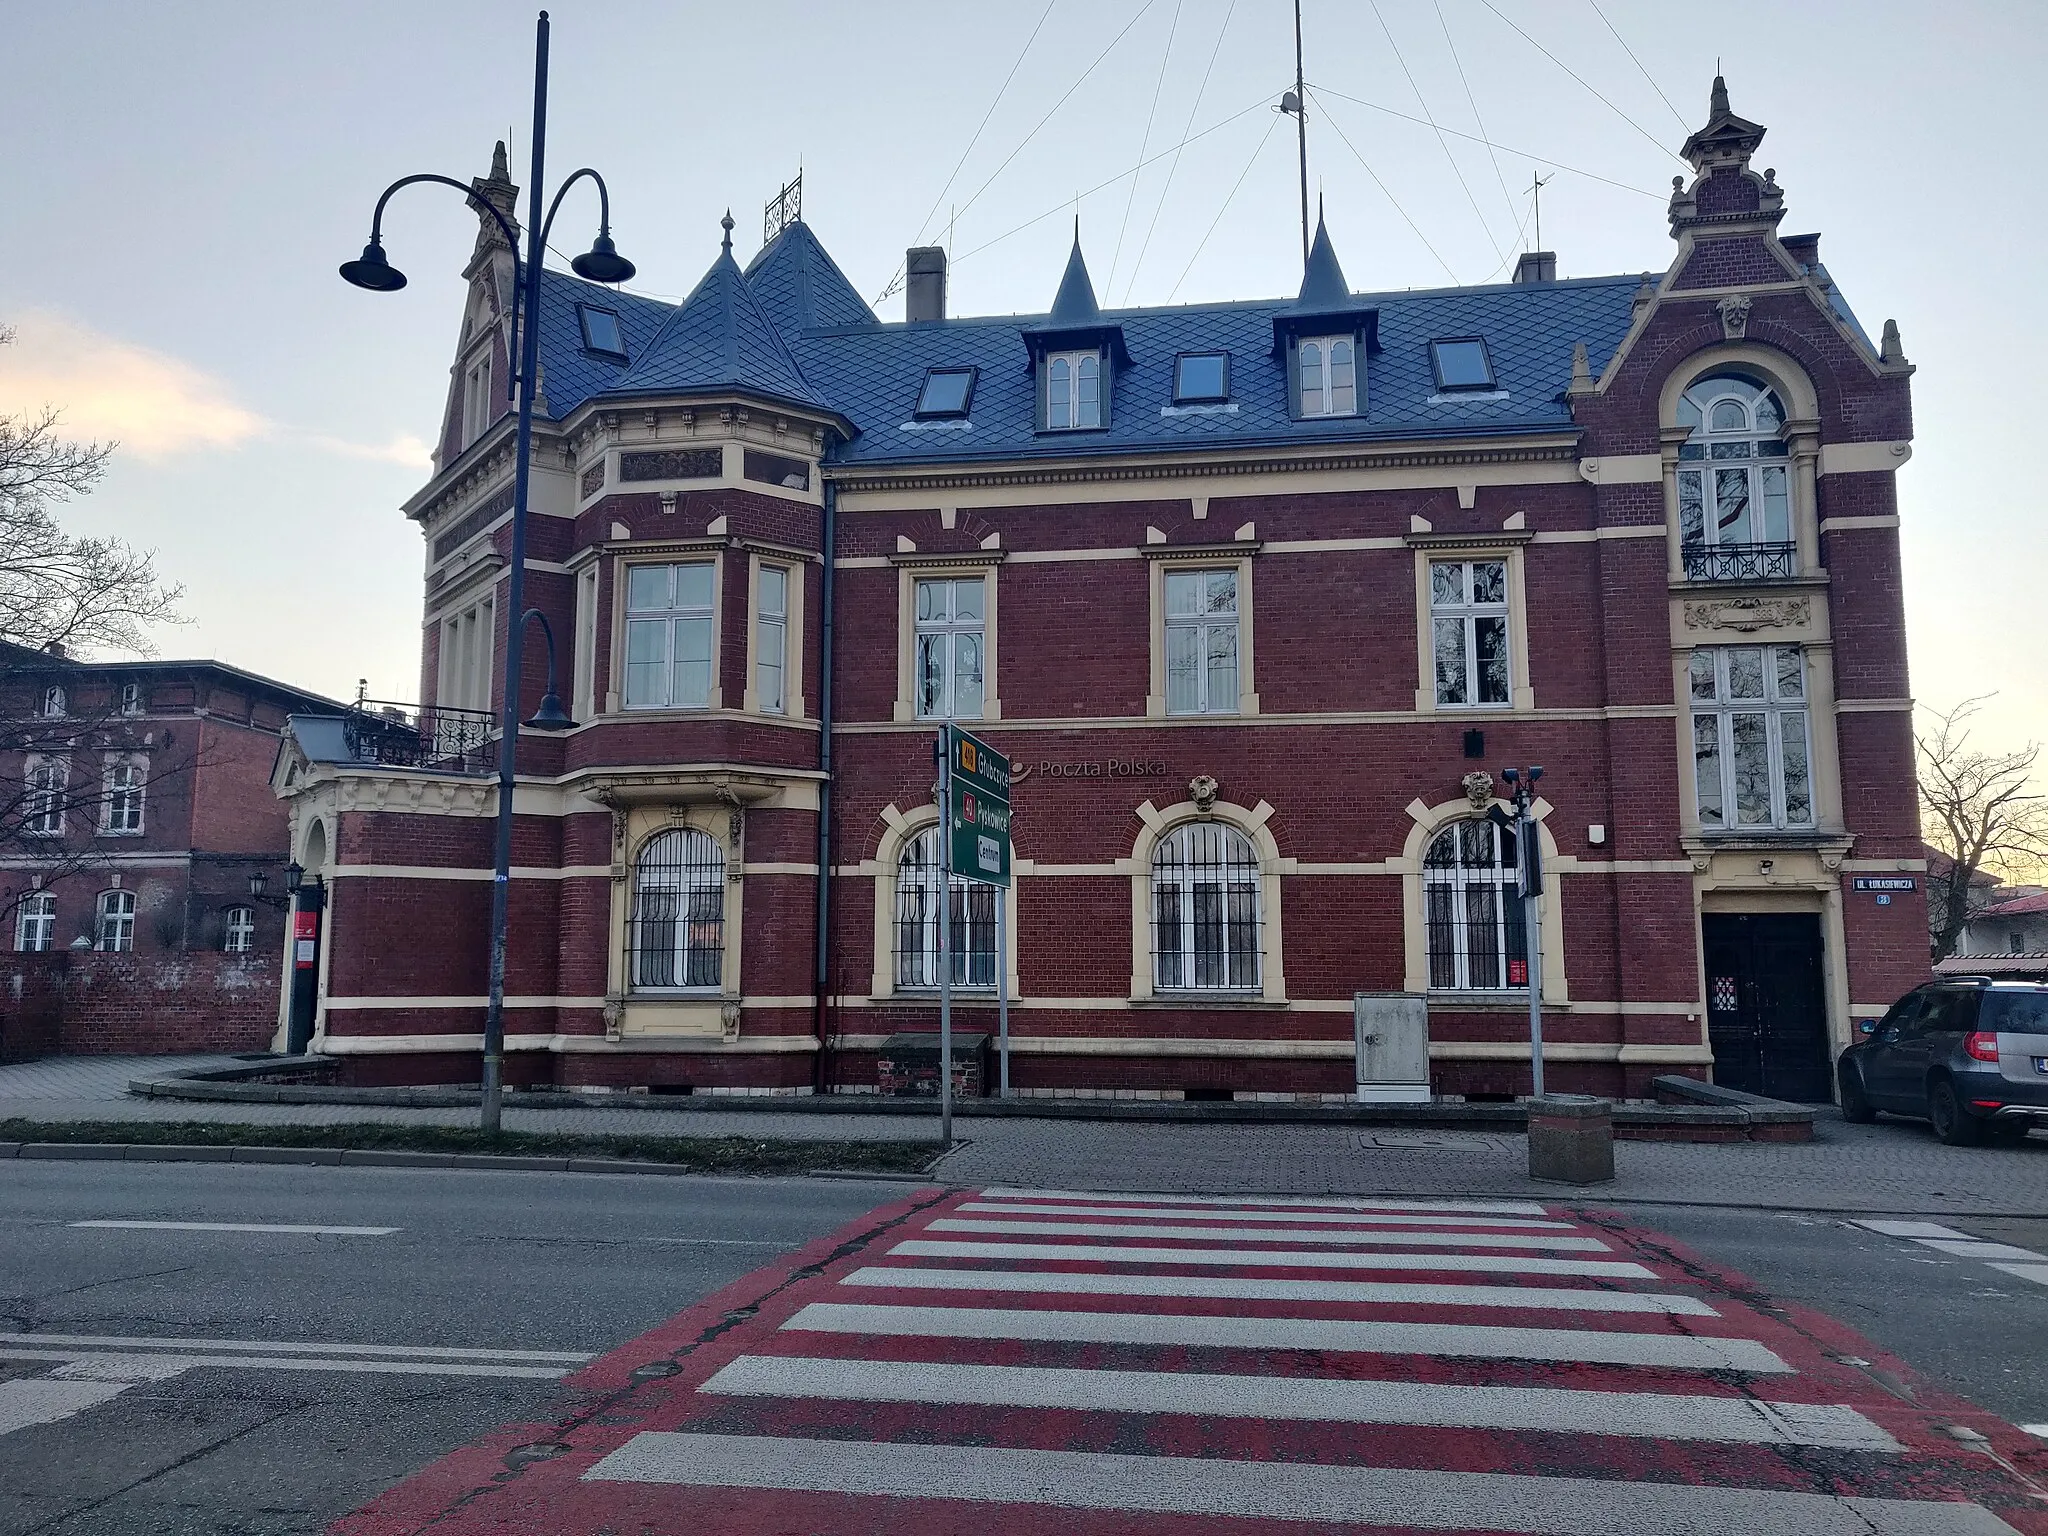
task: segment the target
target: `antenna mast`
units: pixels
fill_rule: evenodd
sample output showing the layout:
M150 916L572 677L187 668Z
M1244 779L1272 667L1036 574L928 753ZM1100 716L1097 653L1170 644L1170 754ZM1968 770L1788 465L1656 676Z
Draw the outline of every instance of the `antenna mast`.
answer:
M1295 89L1295 114L1297 118L1299 153L1302 247L1305 270L1309 256L1310 242L1308 220L1308 201L1306 143L1306 116L1301 9L1300 0L1295 0L1294 12L1297 64L1297 77Z
M1532 197L1534 205L1534 243L1532 249L1540 252L1544 249L1541 236L1540 209L1540 191L1552 177L1543 177L1535 176L1532 171Z

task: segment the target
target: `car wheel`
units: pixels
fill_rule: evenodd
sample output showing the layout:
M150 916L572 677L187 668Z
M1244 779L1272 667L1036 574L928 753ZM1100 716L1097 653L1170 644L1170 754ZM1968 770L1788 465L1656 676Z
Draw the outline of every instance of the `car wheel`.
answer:
M1973 1146L1982 1139L1983 1124L1966 1111L1951 1081L1942 1077L1930 1084L1928 1095L1929 1115L1935 1134L1943 1143L1953 1146Z
M1860 1069L1845 1061L1838 1070L1839 1097L1841 1113L1846 1122L1858 1124L1872 1123L1876 1118L1876 1111L1869 1101L1863 1085Z

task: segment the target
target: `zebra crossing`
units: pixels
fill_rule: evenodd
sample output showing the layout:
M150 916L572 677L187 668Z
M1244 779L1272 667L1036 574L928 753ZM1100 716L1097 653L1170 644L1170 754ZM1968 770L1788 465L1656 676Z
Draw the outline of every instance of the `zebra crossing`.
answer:
M1930 1389L1900 1394L1903 1371L1870 1371L1872 1350L1833 1324L1760 1302L1654 1237L1613 1219L1534 1202L1107 1195L1046 1189L992 1189L910 1199L725 1292L571 1379L593 1405L536 1441L532 1425L452 1457L334 1528L350 1536L412 1531L430 1510L436 1532L663 1529L756 1533L1428 1531L1534 1536L2048 1536L2048 1501L2017 1460L2028 1437Z

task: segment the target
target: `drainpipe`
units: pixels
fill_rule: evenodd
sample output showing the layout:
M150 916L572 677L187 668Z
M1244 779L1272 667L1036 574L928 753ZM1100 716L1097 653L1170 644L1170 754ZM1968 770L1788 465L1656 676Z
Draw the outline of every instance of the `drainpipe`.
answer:
M824 1094L829 1088L829 1064L827 1058L831 842L834 646L835 628L836 484L829 478L823 478L823 555L820 672L819 794L815 931L815 1015L814 1092Z

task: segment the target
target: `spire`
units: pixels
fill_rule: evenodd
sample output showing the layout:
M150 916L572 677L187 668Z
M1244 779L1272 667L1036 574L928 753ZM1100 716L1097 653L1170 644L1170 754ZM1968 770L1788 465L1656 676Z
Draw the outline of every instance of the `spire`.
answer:
M1710 120L1687 138L1679 153L1697 173L1691 185L1676 177L1667 214L1674 239L1690 227L1756 221L1773 227L1783 217L1783 193L1770 169L1759 175L1751 169L1751 160L1766 134L1765 127L1733 113L1725 78L1717 74L1710 95Z
M1702 175L1717 168L1747 169L1750 157L1760 145L1766 131L1763 126L1738 116L1731 110L1725 78L1717 74L1710 95L1709 119L1703 127L1688 137L1680 153Z
M1295 306L1300 311L1326 311L1350 307L1352 297L1329 235L1319 201L1317 227L1306 265L1302 284Z
M1717 73L1712 86L1710 96L1710 119L1731 114L1727 89L1724 77Z
M1058 326L1083 326L1095 324L1100 318L1100 310L1080 245L1077 214L1074 223L1074 238L1069 260L1048 316L1048 323Z
M499 139L495 144L490 171L486 179L492 181L510 181L507 161L507 150L505 141Z
M471 180L473 202L481 201L497 209L516 230L520 227L515 213L520 188L510 180L505 141L499 140L495 143L488 175ZM472 256L472 264L491 248L507 249L504 234L495 219L478 207L480 227L477 245Z
M720 222L723 231L722 244L722 250L729 258L732 248L732 231L735 226L735 222L728 207Z

